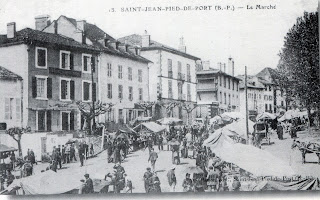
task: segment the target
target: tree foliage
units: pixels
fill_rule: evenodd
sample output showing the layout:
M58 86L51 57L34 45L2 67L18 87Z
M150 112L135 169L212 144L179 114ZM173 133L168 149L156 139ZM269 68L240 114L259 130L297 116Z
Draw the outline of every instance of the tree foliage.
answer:
M279 81L279 85L286 90L288 98L297 96L303 104L308 107L308 111L313 107L319 107L320 103L320 91L319 68L319 41L318 12L310 13L305 12L303 16L298 18L296 23L289 31L285 37L284 46L280 54L280 59L278 69L281 75L281 79Z
M6 130L6 134L7 134L13 138L17 143L18 144L19 156L22 156L21 144L21 140L23 133L30 132L31 130L31 128L29 127L25 128L17 127L13 127Z
M78 100L77 105L82 115L85 119L87 124L87 126L91 132L91 128L89 125L92 119L99 116L99 115L104 114L107 112L111 111L111 110L114 105L111 103L103 103L100 101L96 101L94 107L92 103L84 103L79 101Z

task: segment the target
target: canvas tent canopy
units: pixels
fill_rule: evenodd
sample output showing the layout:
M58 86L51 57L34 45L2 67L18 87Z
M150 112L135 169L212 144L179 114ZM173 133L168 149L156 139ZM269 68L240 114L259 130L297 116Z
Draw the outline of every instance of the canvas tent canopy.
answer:
M310 178L307 179L295 181L286 182L274 181L263 181L256 185L252 190L255 191L280 190L285 191L294 190L292 191L303 190L320 190L319 179L315 178L314 179Z
M277 177L288 176L293 176L294 172L291 167L280 159L274 156L270 153L250 145L246 145L238 143L234 143L234 141L228 136L229 132L223 129L218 129L205 140L203 144L205 146L210 147L213 152L224 161L234 164L246 171L249 172L255 176L273 176Z
M257 120L268 119L272 119L272 120L276 118L276 116L274 114L266 112L262 113L258 115L257 114L256 120L259 121Z
M175 124L180 123L183 121L181 119L175 118L163 118L159 120L157 120L157 121L164 125Z
M165 130L166 128L154 122L145 122L147 123L142 123L135 127L134 130L139 132L140 131L145 131L154 133L158 133Z

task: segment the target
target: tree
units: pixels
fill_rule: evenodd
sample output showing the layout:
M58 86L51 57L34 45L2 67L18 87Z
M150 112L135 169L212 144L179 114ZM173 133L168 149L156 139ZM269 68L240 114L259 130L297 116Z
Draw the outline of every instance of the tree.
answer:
M107 112L111 110L114 105L111 103L103 103L100 101L96 101L94 104L94 105L91 103L84 103L79 101L78 100L77 105L82 115L85 119L87 127L88 127L89 133L90 134L95 131L95 123L91 128L90 124L92 119L93 120L96 117Z
M318 12L310 13L305 12L303 16L298 18L296 24L290 29L285 38L282 50L279 55L280 59L278 66L278 70L282 77L279 81L281 86L286 89L288 98L297 97L307 107L310 118L310 110L313 108L320 109L320 89L319 66L319 44L318 21Z
M147 114L148 109L152 108L153 105L155 105L155 102L145 101L140 101L142 102L138 102L137 105L138 105L143 109L145 114Z
M189 126L189 114L198 106L195 104L189 104L183 103L182 105L182 109L186 111L187 113L187 123Z
M172 109L180 104L181 103L175 102L169 102L167 103L161 103L160 105L166 109L166 112L167 116L172 116Z
M22 156L21 142L22 134L28 132L32 131L30 127L24 128L16 127L12 127L14 128L11 128L7 130L6 129L6 134L10 135L17 143L18 145L19 156Z

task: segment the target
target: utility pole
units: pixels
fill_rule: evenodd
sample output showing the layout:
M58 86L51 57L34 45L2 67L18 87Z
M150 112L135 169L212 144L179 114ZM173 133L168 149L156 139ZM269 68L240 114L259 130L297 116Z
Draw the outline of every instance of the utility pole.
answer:
M93 72L93 68L95 68L95 61L94 59L96 58L92 57L91 62L91 75L92 85L91 83L92 89L91 93L92 99L92 107L93 121L91 133L92 134L95 129L96 125L95 127L95 103L94 98L93 94L94 95L93 91L96 91L96 88L93 87L95 87L94 80ZM90 128L91 130L91 127Z
M246 132L247 140L247 144L249 144L249 134L248 119L248 98L247 83L247 66L245 66L245 95L246 111Z

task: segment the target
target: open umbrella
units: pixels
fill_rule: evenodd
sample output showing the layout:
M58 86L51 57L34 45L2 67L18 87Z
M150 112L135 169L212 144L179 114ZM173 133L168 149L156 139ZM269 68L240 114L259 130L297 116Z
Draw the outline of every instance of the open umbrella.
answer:
M203 174L204 172L200 167L196 166L189 166L191 167L187 167L184 171L184 173L195 174Z

